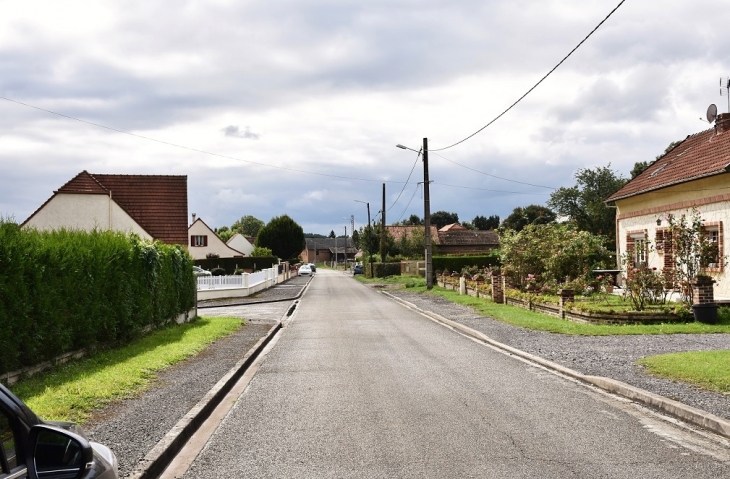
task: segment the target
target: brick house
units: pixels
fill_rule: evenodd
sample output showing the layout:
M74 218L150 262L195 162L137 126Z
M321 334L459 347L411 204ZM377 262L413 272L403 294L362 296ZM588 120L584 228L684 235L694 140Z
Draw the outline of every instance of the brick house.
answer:
M724 224L730 217L730 114L720 114L713 128L689 136L668 153L656 160L643 172L605 200L616 205L616 229L617 259L626 253L634 263L643 263L671 273L674 263L668 229L667 215L680 216L691 212L694 207L701 213L704 231L716 245L718 262L708 264L707 272L716 280L715 295L716 299L730 299L730 285L726 280L726 266L722 260L726 235ZM647 255L640 246L648 238L657 250Z
M135 233L143 238L170 244L188 245L187 204L187 176L91 174L84 170L61 187L27 219L22 223L21 227L48 230L64 228L90 231L96 229Z

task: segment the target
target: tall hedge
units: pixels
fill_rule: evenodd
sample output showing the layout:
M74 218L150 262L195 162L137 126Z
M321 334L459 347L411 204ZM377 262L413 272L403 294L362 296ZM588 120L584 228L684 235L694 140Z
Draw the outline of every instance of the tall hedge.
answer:
M483 268L501 265L500 257L497 251L486 255L444 256L432 256L432 262L433 272L440 271L452 271L461 272L463 268L475 266Z
M194 306L196 285L192 271L192 260L182 246L147 242L136 237L108 231L85 232L68 230L48 232L20 229L15 224L0 220L0 340L0 374L51 359L63 353L104 344L124 342L140 335L146 327L163 324Z

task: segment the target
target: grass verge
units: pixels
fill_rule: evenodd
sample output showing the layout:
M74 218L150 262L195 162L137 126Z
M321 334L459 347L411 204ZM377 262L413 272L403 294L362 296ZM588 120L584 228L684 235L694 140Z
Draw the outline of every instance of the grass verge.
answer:
M567 334L591 336L624 335L689 334L718 333L730 333L730 311L720 312L718 324L711 325L697 322L685 323L669 323L649 325L599 325L583 324L557 318L536 312L513 306L494 303L490 298L477 298L467 295L461 295L457 292L435 286L428 293L448 300L455 303L472 307L482 315L511 325L533 330L544 331L561 334ZM362 278L358 276L359 281L372 284L401 285L408 287L409 291L422 293L426 292L425 280L421 278L392 276L387 278Z
M21 381L12 387L13 392L43 419L72 421L82 424L94 409L98 409L115 400L137 396L156 378L156 373L198 353L211 343L240 329L243 322L240 318L202 318L195 322L168 327L154 332L135 342L118 349L99 351L92 356L57 367Z
M686 382L701 388L719 392L730 395L730 351L726 350L719 351L706 351L675 353L643 358L636 363L644 366L649 374L677 381Z

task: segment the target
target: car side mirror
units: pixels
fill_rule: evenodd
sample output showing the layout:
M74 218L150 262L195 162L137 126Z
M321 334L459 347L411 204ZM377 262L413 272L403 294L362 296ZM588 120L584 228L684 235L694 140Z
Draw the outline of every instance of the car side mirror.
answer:
M29 432L29 443L26 449L26 464L30 479L78 479L84 477L86 473L93 465L93 451L89 442L83 437L71 432L54 426L40 424L32 427Z

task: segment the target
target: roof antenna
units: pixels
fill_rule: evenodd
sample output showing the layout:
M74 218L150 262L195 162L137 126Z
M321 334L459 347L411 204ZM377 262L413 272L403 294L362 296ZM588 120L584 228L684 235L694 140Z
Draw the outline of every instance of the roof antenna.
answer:
M728 98L728 113L730 113L730 77L721 77L720 80L720 96L727 96ZM723 94L723 90L724 88L724 92Z

